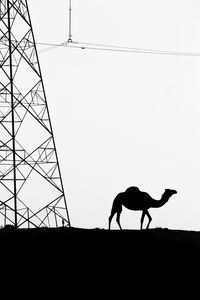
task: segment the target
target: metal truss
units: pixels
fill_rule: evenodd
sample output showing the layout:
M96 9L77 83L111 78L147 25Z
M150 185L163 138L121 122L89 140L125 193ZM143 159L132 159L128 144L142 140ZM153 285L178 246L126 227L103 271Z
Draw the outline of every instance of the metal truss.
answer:
M11 224L16 227L45 227L70 226L70 222L57 153L46 98L38 56L32 28L28 5L26 0L1 0L0 3L0 225Z

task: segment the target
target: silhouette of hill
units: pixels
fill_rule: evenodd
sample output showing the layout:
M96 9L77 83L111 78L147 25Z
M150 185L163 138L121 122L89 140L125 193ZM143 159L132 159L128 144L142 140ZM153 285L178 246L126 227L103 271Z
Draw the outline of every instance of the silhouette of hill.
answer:
M44 228L36 229L11 229L0 229L0 257L1 277L12 278L14 273L19 281L27 281L34 286L41 283L49 292L54 288L64 290L67 294L71 288L75 299L78 294L82 296L86 293L88 297L90 292L95 298L102 293L106 298L110 292L113 297L121 292L144 293L156 295L161 289L164 294L177 290L179 294L187 286L194 284L200 270L200 232L190 231L161 229L139 230L117 230L66 228L48 229ZM44 283L45 279L48 283L48 289Z

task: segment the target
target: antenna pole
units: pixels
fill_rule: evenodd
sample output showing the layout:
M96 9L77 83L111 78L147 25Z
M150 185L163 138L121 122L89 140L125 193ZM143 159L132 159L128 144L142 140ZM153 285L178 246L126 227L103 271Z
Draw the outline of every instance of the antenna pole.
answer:
M69 30L68 43L72 43L73 42L72 39L72 7L71 0L69 0Z

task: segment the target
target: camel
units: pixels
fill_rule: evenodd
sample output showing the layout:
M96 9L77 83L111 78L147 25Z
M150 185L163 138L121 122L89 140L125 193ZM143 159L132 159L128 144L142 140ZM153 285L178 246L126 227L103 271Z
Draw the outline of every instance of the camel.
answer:
M152 217L150 215L148 211L149 208L158 208L162 206L168 201L171 196L177 193L177 191L176 190L166 189L165 190L160 200L154 200L148 193L140 191L138 187L137 187L131 186L133 187L130 187L124 192L119 193L115 198L112 206L111 213L109 217L109 230L111 226L111 222L114 215L117 214L116 221L118 224L120 229L122 229L120 222L120 217L122 210L122 206L123 206L131 210L136 210L134 211L141 210L142 212L140 229L142 230L143 223L145 215L147 216L149 220L146 229L148 229L151 221L152 221Z

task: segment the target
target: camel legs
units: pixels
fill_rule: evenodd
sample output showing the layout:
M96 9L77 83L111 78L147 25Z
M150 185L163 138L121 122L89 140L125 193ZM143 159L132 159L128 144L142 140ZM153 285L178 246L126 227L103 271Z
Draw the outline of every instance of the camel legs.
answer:
M111 223L112 219L115 213L112 213L111 211L111 213L108 220L109 220L109 228L108 228L110 231Z
M122 210L121 210L117 212L117 216L116 220L120 228L121 231L122 229L120 222L120 217Z
M148 229L151 221L152 221L152 217L150 215L148 211L146 211L146 215L148 216L149 220L148 224L147 225L146 229Z
M110 231L111 223L112 219L116 212L117 214L116 221L122 231L122 228L120 222L120 217L122 210L119 210L119 211L112 213L114 212L111 212L111 216L110 214L108 221L109 219L109 228L108 228Z
M109 223L109 228L108 226L109 230L111 226L111 222L114 215L117 214L116 221L118 224L121 230L122 228L120 222L120 215L122 211L122 207L121 203L116 202L116 198L113 203L112 210L111 208L111 213L108 219Z
M120 222L120 217L122 210L117 210L119 211L111 212L111 213L108 220L109 220L109 225L108 229L110 230L111 224L112 219L116 212L117 214L116 221L122 231L122 228Z
M141 219L141 223L140 230L142 230L143 223L146 212L147 211L143 211L142 214Z
M145 215L147 215L147 216L149 220L148 224L147 225L146 229L148 229L151 221L152 221L152 218L149 213L148 210L144 210L142 213L141 220L141 225L140 229L142 230L143 223Z

